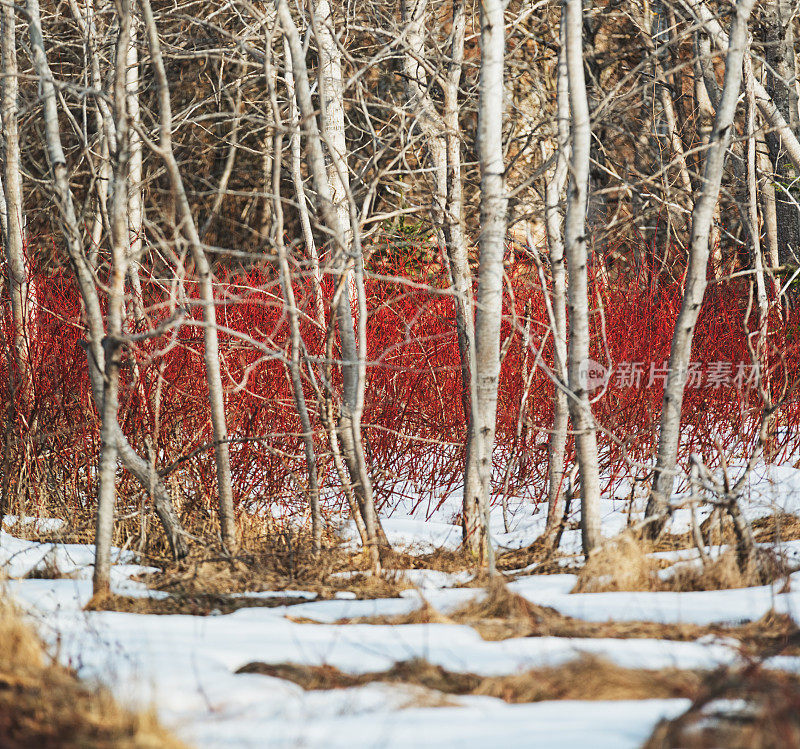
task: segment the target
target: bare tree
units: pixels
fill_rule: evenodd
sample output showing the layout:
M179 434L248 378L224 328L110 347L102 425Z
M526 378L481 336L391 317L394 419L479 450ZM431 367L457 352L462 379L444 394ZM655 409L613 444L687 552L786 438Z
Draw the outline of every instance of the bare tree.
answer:
M580 471L581 493L581 528L584 553L588 555L602 540L599 510L600 494L598 453L595 426L589 399L588 378L590 363L590 338L588 292L588 258L586 228L591 138L590 118L583 63L583 17L581 0L566 0L563 9L565 16L566 65L569 85L572 143L564 238L568 275L569 338L568 367L569 388L572 392L570 411L575 436L576 456Z
M424 32L429 26L428 0L401 0L401 10L407 49L403 57L403 64L409 108L414 127L423 136L433 179L431 190L431 223L440 247L447 246L444 231L444 214L447 195L447 149L445 128L443 119L436 110L430 92L430 85L425 67L426 57Z
M689 262L682 305L675 326L672 340L668 375L665 383L659 434L658 453L652 489L645 514L651 521L647 531L656 536L665 524L668 514L668 505L675 479L680 432L681 412L694 331L707 285L706 276L709 251L709 233L721 185L726 153L732 134L734 118L742 81L743 59L747 50L748 22L755 0L738 0L731 28L725 67L725 78L706 155L702 188L693 210Z
M112 269L107 295L107 333L103 341L105 356L98 495L95 534L95 560L93 580L93 592L95 596L106 594L110 589L111 547L113 537L118 449L114 426L118 422L119 382L123 325L125 313L125 282L129 263L128 206L128 172L131 155L130 149L128 95L126 71L131 41L131 11L130 0L117 0L117 11L119 26L115 59L114 118L117 139L113 163L112 197L110 210Z
M25 254L25 245L18 117L18 92L19 78L16 48L16 26L15 7L11 4L3 4L0 14L1 37L0 42L0 65L2 69L0 112L2 119L4 147L3 176L5 200L4 243L7 279L12 312L14 363L16 370L12 380L14 388L23 388L23 396L30 384L30 378L27 335L28 301L28 284Z
M454 0L452 6L452 22L450 56L445 77L443 119L446 143L446 197L444 230L450 277L455 296L456 322L461 370L461 400L466 426L466 445L462 510L462 530L464 543L473 555L480 555L480 528L482 521L478 514L479 509L472 500L482 489L474 431L472 405L475 346L475 322L473 308L473 279L469 264L468 244L464 224L464 207L462 169L462 134L459 116L461 102L459 94L463 68L466 27L466 12L463 0Z
M129 132L129 145L128 208L129 254L130 260L128 270L132 293L133 314L137 324L142 324L144 320L142 289L139 270L144 245L143 240L143 153L140 133L141 119L139 96L140 80L139 72L138 37L139 22L135 15L131 11L131 28L125 73L125 81L127 100L127 115L132 123Z
M473 279L469 264L468 248L464 222L464 205L462 175L462 135L459 117L461 103L459 93L463 67L466 26L466 12L463 0L453 0L450 57L447 67L443 95L444 105L443 118L445 131L447 168L446 181L446 197L444 231L451 282L455 296L456 322L461 370L461 401L466 427L466 449L464 473L464 497L474 496L480 482L476 455L472 453L473 437L472 408L471 403L473 360L475 345L475 325L473 309ZM462 530L465 543L470 544L478 523L472 512L473 506L466 500L463 504Z
M545 215L552 282L552 318L555 361L555 375L559 380L554 390L554 411L552 429L548 442L548 510L545 534L549 544L554 543L563 512L563 497L565 473L565 457L569 420L569 406L565 389L568 383L567 362L567 324L566 277L562 215L559 209L564 188L568 178L570 123L569 82L566 59L566 19L562 13L559 28L559 47L557 67L557 150L555 167L549 176L545 190Z
M46 55L38 0L27 0L26 5L29 24L29 34L35 73L39 83L40 97L44 106L44 133L46 149L64 241L75 273L84 307L88 338L87 359L93 398L98 411L104 413L104 390L105 354L103 346L105 332L100 300L95 286L93 268L83 249L74 200L70 187L68 169L60 134L56 90ZM152 494L155 509L163 526L174 555L179 558L185 556L188 550L182 529L168 492L162 481L153 475L148 462L135 452L115 419L112 426L120 461L146 491Z
M355 489L369 542L369 553L373 572L380 572L378 541L379 523L375 509L371 480L367 469L361 436L361 423L366 375L366 346L365 335L366 313L363 291L363 265L358 228L354 222L352 198L348 195L349 225L352 235L348 238L339 221L339 210L330 187L322 145L323 139L317 126L302 43L286 0L276 0L278 16L291 53L297 102L306 132L308 162L316 194L316 209L324 225L333 237L335 250L345 261L337 263L338 283L333 302L336 313L342 357L342 376L343 392L342 409L339 417L338 434L351 482ZM350 287L347 263L352 258L359 311L359 341L356 341L350 297L347 291Z
M283 207L280 193L281 171L281 155L283 151L283 128L275 127L273 138L273 178L272 182L273 210L272 240L277 252L282 293L289 321L291 340L291 350L288 364L295 405L301 425L308 478L308 493L312 524L312 546L315 553L320 551L322 540L322 523L317 462L312 428L301 376L301 350L302 342L298 309L294 292L291 269L284 239ZM273 73L272 51L274 26L267 41L265 69L274 121L278 124L282 120Z
M221 532L223 544L231 554L238 546L231 480L230 457L225 411L224 395L220 368L219 345L212 270L200 238L172 145L172 116L169 86L161 52L160 40L149 0L141 0L141 4L158 94L159 118L159 141L157 152L164 162L180 217L181 227L189 243L198 277L200 298L203 310L204 356L213 431Z
M472 374L472 424L470 453L476 457L480 482L479 490L469 493L465 485L464 505L477 521L477 526L468 539L469 546L477 555L479 562L494 572L494 556L490 535L489 518L491 495L492 463L496 423L497 398L500 370L500 341L503 287L503 260L505 244L507 200L504 181L503 120L505 31L503 5L500 0L488 0L481 5L481 51L477 148L481 171L481 229L479 237L480 253L476 309L474 370Z

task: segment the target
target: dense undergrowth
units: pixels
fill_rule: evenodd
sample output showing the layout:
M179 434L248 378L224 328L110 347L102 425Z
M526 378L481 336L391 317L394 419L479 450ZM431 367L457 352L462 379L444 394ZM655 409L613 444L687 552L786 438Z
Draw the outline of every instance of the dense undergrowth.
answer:
M454 307L440 262L418 258L412 268L388 244L373 251L367 288L369 365L364 435L379 504L390 507L405 496L416 509L430 514L460 482L464 428ZM31 279L29 346L33 381L28 400L10 392L9 355L0 360L3 400L15 405L5 413L4 491L11 500L9 512L68 517L73 541L91 538L100 422L89 391L79 294L68 271L37 275ZM288 327L276 276L269 266L255 266L246 271L217 271L217 293L234 491L244 525L253 519L278 532L287 518L303 518L306 512L304 467L297 419L286 369ZM148 319L138 327L144 329L171 315L175 303L188 309L184 325L159 338L139 343L126 354L120 421L130 440L167 480L184 521L197 536L217 536L213 503L215 479L196 290L186 281L186 298L171 298L170 279L143 278ZM665 365L681 296L680 282L647 268L627 272L601 273L597 262L593 278L593 357L609 371L608 387L595 393L605 496L627 495L648 478L647 466L654 455ZM552 366L552 341L539 273L524 252L517 252L507 271L495 468L496 497L505 491L538 505L546 491L546 439L552 416L552 385L545 370ZM693 358L704 381L686 390L681 456L697 452L713 467L722 449L731 459L745 455L754 442L762 407L750 377L748 339L757 325L754 313L747 319L749 284L742 278L711 283L695 336ZM775 391L798 376L797 309L782 317L773 309L767 341L768 381ZM121 474L118 542L158 551L141 490L131 479ZM324 333L314 321L312 283L299 267L295 289L303 311L303 341L318 388L323 380ZM792 397L781 409L768 450L776 462L796 449L800 411ZM317 421L316 443L323 460L322 479L326 513L335 513L342 503L323 430ZM521 403L527 374L533 368L529 397ZM10 322L4 319L3 346L9 351ZM317 395L308 380L307 396L313 404Z

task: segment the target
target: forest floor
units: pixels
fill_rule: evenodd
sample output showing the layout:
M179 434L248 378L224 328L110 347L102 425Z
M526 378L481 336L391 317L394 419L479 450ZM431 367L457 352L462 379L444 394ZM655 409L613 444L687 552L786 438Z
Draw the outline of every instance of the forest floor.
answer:
M45 518L21 527L10 518L0 536L0 558L8 591L33 624L57 661L86 682L104 685L119 703L136 710L154 708L161 723L189 745L208 747L477 747L496 746L587 747L800 746L800 471L792 467L763 466L753 474L743 506L772 570L768 580L749 580L736 569L733 547L724 527L706 550L710 561L703 562L691 541L689 511L677 510L664 540L648 550L624 532L641 515L641 499L611 498L604 501L604 534L617 539L586 565L579 552L581 534L571 524L564 533L557 558L544 562L535 542L543 528L543 514L520 502L510 506L512 521L507 533L499 507L491 517L502 576L493 582L475 578L459 554L458 497L449 497L435 511L424 502L401 501L383 518L387 536L398 551L380 581L369 580L360 569L349 525L339 529L345 546L313 564L293 549L270 566L256 558L239 564L197 557L165 569L143 566L131 551L117 551L110 599L90 602L93 546L52 541L63 521Z

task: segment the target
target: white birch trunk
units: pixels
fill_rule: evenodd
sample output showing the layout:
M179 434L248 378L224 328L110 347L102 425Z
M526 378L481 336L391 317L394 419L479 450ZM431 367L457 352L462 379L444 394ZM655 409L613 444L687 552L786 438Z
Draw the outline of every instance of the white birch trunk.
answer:
M308 480L308 494L312 524L312 552L317 553L321 550L322 536L322 523L317 464L312 428L301 377L301 343L300 315L296 302L289 259L283 237L284 229L282 200L280 191L283 144L283 127L275 127L273 138L272 180L273 216L272 241L277 251L281 288L290 329L291 348L288 366L295 405L301 424ZM265 72L273 118L276 124L283 122L277 96L275 71L272 61L272 34L268 39L265 57Z
M709 249L709 236L715 208L719 196L726 152L731 139L736 108L742 81L743 59L747 49L748 22L755 0L738 0L731 29L725 67L725 78L721 97L718 104L703 173L703 187L693 210L689 262L682 305L674 327L669 364L669 373L665 384L659 435L658 455L651 494L647 506L646 515L651 521L647 531L652 535L658 535L665 524L676 471L680 432L681 411L694 331L707 285L706 278ZM754 91L758 97L757 87L754 82Z
M56 91L46 55L38 0L26 0L26 9L28 14L30 43L35 74L39 82L39 93L44 109L44 134L56 201L66 246L72 263L84 305L88 330L87 361L94 402L99 412L104 413L104 392L105 352L102 344L105 334L100 302L94 283L94 270L83 251L79 225L69 182L67 166L60 135ZM154 479L149 463L136 453L114 419L113 428L119 457L125 467L137 480L145 492L152 493L155 510L161 521L175 558L185 557L188 551L183 531L167 490L160 478Z
M285 64L284 75L289 109L290 143L290 169L306 250L311 263L314 288L314 305L317 323L323 331L326 327L326 320L323 295L321 267L308 209L308 202L302 172L300 119L296 99L291 50L286 39L284 38L284 54Z
M507 202L504 175L503 128L505 35L503 5L502 0L486 0L481 7L481 51L477 148L481 174L480 214L481 218L479 270L475 327L475 352L472 382L472 437L471 452L476 456L480 483L477 491L463 498L478 520L478 525L467 545L476 553L479 563L494 573L494 558L489 525L493 450L496 424L497 396L500 371L500 337L502 316L503 260L505 243Z
M355 270L353 278L359 317L357 344L350 297L347 292L351 285L346 277L341 277L334 300L342 355L343 400L338 432L351 480L358 498L369 542L368 550L373 573L380 572L380 559L378 547L379 522L375 510L371 480L365 464L360 428L366 375L365 308L363 289L363 270L360 245L354 223L353 206L347 193L349 217L348 227L351 232ZM343 255L350 246L340 220L340 211L330 187L322 144L323 138L317 126L302 44L286 0L276 0L276 6L284 35L290 48L297 101L306 133L308 161L316 195L317 213L333 236L336 248Z
M586 233L591 136L588 100L584 72L582 35L583 17L581 0L566 0L564 6L566 33L566 54L572 134L569 183L564 235L569 284L568 289L569 322L568 381L572 395L569 406L575 437L575 448L581 483L581 525L583 550L587 556L602 540L599 509L600 495L599 468L596 433L586 382L587 369L590 358L590 337L588 291L588 249Z
M14 361L16 371L13 383L14 389L21 387L24 402L29 398L30 374L27 336L32 334L28 324L32 312L28 307L28 281L25 256L25 245L22 182L20 168L20 148L17 115L18 111L18 70L16 52L16 20L14 6L4 4L0 13L2 36L0 40L0 66L2 74L0 107L5 145L3 171L5 198L5 221L4 242L6 269L12 313Z
M134 318L140 325L144 319L142 291L140 276L140 266L143 249L143 155L141 138L137 129L141 124L141 116L139 100L140 77L139 72L138 41L139 24L132 13L130 40L128 47L125 84L127 99L127 111L131 126L129 130L129 148L130 152L129 165L127 210L129 239L129 262L128 273L131 285Z
M407 48L403 58L408 108L412 121L424 138L424 143L433 177L430 212L432 227L440 247L446 247L443 220L447 197L447 150L445 126L443 119L437 112L430 94L427 74L421 62L426 59L424 32L429 25L428 0L402 0L401 9Z
M568 382L567 363L567 333L566 276L562 222L560 207L563 191L568 178L570 120L569 83L566 61L566 27L563 15L560 24L560 44L557 73L557 158L555 168L548 179L545 191L545 215L552 283L553 330L555 374L565 388ZM552 429L548 443L548 510L545 535L549 544L554 543L563 513L566 444L569 421L569 407L565 391L556 385L554 389L554 413Z
M112 265L107 294L107 334L103 342L105 353L105 365L101 422L101 442L95 536L95 560L93 580L93 596L101 596L110 593L111 548L113 535L118 450L114 427L117 422L122 335L125 312L125 283L128 266L129 239L128 228L128 170L130 155L129 127L127 102L126 71L131 30L131 15L130 0L120 0L118 6L119 31L115 58L114 116L117 138L117 147L114 157L111 208L110 207Z
M335 27L332 8L328 0L315 0L313 12L313 29L318 47L319 61L318 79L319 83L321 133L326 150L328 187L343 237L343 246L335 250L340 253L351 251L354 237L354 228L351 224L349 204L349 174L345 131L344 86L341 55L335 36ZM357 315L357 294L351 260L345 256L341 264L346 268L347 280L346 291L350 301L353 316Z
M140 0L158 92L159 120L159 154L164 162L178 209L182 229L189 243L197 274L201 302L203 307L204 359L208 387L214 443L218 496L218 509L223 546L232 554L238 546L231 480L230 457L220 365L219 345L213 284L212 271L200 239L172 146L172 116L169 86L163 61L158 33L149 0Z

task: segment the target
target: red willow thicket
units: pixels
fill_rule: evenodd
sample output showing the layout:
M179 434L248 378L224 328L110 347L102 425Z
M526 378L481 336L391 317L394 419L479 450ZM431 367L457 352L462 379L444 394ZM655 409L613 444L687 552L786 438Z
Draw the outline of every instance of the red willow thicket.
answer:
M364 428L379 504L388 510L404 495L429 514L463 479L464 420L453 302L441 263L408 259L425 255L384 242L369 262L368 295L369 370ZM94 502L100 421L89 392L79 294L69 270L36 275L31 280L31 324L29 341L32 380L28 402L10 392L11 334L7 303L2 332L2 398L9 405L4 424L4 490L12 500L9 510L83 518L90 529ZM267 264L236 272L217 270L216 290L234 489L240 510L280 519L306 516L305 475L299 427L283 353L288 350L288 326L277 277ZM643 267L632 273L599 274L596 262L592 279L594 359L612 370L606 390L595 392L605 496L612 495L632 480L646 480L655 449L663 383L657 372L651 385L650 366L661 367L668 357L673 326L681 301L680 283ZM185 281L187 316L181 325L159 338L137 344L125 357L120 419L125 434L169 477L186 520L211 519L215 474L198 307L193 283ZM539 275L527 252L516 252L508 265L503 334L505 356L502 367L495 460L496 500L503 491L528 499L533 507L546 500L547 432L551 419L553 387L546 371L553 363L548 318ZM755 439L762 407L754 386L689 386L684 404L682 460L697 451L713 466L717 444L731 457L744 455ZM706 375L720 361L734 378L739 364L750 365L747 335L748 280L741 278L710 283L696 333L692 358ZM800 315L796 309L783 319L775 312L768 327L769 380L778 386L785 376L794 381L800 373L800 347L797 334ZM303 316L303 338L310 369L324 360L324 335L314 321L313 285L298 274L295 289ZM783 458L796 447L799 411L795 398L781 408L772 455ZM143 293L151 324L170 315L170 281L143 277ZM324 511L330 517L342 508L335 470L323 460ZM141 501L142 491L121 473L121 515L133 515ZM620 370L628 363L642 363L640 382L620 387ZM524 380L533 366L535 370L519 427ZM327 455L324 432L317 418L317 449ZM317 396L307 377L307 397L312 404Z

